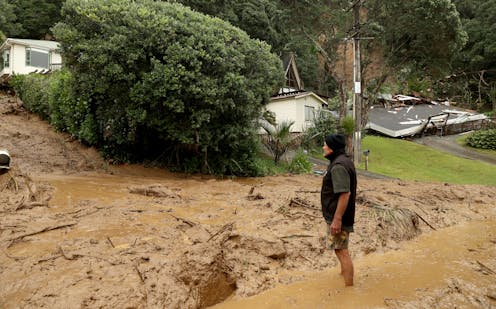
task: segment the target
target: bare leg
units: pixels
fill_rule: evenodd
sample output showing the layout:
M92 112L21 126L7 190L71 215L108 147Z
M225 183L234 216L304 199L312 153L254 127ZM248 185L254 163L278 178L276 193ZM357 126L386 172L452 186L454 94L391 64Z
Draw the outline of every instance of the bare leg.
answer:
M335 253L340 263L341 267L341 274L343 275L346 287L347 286L353 286L353 282L354 270L353 265L348 249L337 249L336 248Z

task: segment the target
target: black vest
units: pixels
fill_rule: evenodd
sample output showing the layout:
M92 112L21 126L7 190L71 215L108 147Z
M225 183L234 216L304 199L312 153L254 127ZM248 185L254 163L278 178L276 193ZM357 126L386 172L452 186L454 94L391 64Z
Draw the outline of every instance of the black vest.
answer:
M340 195L333 192L333 184L331 174L331 169L338 164L344 167L348 172L350 179L350 196L348 204L342 219L342 227L353 227L355 214L355 206L357 182L355 167L348 155L341 154L330 163L328 167L322 183L321 196L322 212L325 219L329 224L332 222L334 214L337 208L337 204L339 196Z

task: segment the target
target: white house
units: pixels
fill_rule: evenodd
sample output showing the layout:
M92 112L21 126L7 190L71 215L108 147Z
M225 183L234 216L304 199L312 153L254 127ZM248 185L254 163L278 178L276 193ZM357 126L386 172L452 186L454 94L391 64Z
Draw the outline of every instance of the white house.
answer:
M291 129L291 133L299 133L304 131L312 125L316 114L319 110L327 106L327 102L313 92L301 91L283 91L289 88L282 88L278 95L271 97L269 102L265 107L265 109L271 112L275 115L276 121L278 123L285 121L293 121L294 123Z
M0 81L3 81L7 79L13 74L26 74L34 72L48 72L56 69L60 69L62 62L61 55L59 51L59 43L54 41L25 39L7 38L0 46L0 54L1 58L0 65Z
M295 55L292 53L287 53L283 59L283 65L285 72L285 87L280 89L278 93L270 98L269 102L264 108L273 113L276 121L279 124L285 121L290 121L294 122L291 128L291 133L300 133L312 126L317 112L324 107L327 108L328 103L323 98L312 92L302 90L304 86L296 66Z

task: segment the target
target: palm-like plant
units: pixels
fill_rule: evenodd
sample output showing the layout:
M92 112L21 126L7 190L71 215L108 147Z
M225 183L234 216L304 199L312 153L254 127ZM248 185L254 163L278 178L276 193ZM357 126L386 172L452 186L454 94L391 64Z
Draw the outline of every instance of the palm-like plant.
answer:
M279 164L278 163L280 159L287 151L291 147L295 145L298 139L297 137L292 135L290 130L292 125L294 124L294 121L284 121L279 124L273 125L266 123L262 124L262 128L264 129L267 134L263 135L261 139L263 144L270 152L273 155L275 164Z
M352 116L345 116L345 117L341 119L340 126L347 139L346 143L347 145L347 152L352 158L353 156L354 151L353 144L353 135L355 128L355 121Z

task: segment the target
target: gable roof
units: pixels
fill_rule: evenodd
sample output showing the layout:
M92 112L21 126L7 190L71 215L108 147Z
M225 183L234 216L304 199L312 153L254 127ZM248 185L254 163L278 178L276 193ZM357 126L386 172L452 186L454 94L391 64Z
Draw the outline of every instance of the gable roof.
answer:
M23 45L25 46L37 48L50 51L59 49L59 43L55 41L42 40L24 39L11 38L7 38L0 47L0 49L2 49L6 46L11 46L16 44L19 45Z
M295 58L295 54L292 52L285 54L282 60L283 62L283 67L285 71L285 78L286 82L285 83L287 87L290 87L295 88L299 90L304 89L303 81L301 80L296 64Z
M285 92L282 90L276 95L270 98L270 102L279 101L281 101L290 98L298 99L310 96L314 98L322 104L324 105L328 105L327 101L326 101L322 98L313 92L310 92L298 90L295 91ZM287 89L288 88L284 88L282 89Z

